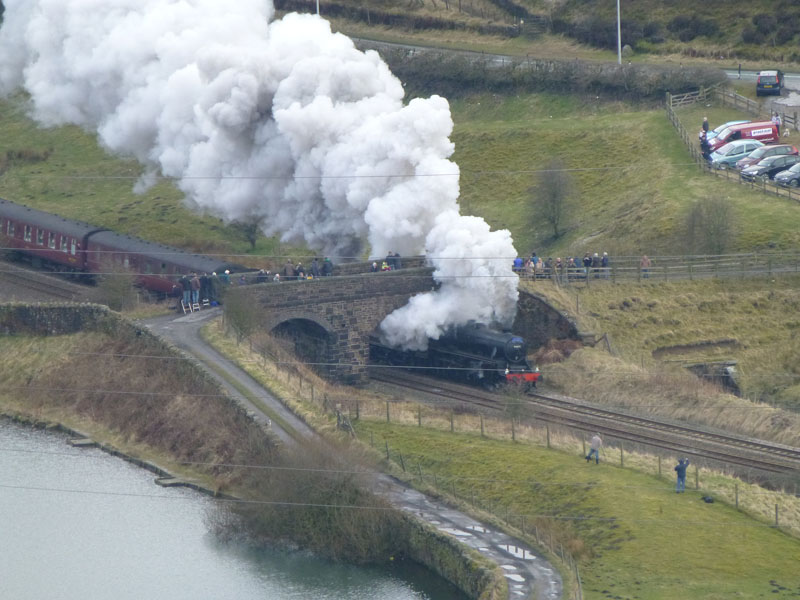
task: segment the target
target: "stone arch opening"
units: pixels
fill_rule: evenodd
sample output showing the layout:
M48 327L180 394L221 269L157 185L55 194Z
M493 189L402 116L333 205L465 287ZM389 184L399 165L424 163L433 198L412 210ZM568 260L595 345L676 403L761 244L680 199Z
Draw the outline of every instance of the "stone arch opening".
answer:
M305 363L316 372L325 376L330 370L329 364L331 352L331 348L335 342L335 336L314 320L303 318L291 318L278 323L271 331L271 335L287 350L295 355L299 361Z

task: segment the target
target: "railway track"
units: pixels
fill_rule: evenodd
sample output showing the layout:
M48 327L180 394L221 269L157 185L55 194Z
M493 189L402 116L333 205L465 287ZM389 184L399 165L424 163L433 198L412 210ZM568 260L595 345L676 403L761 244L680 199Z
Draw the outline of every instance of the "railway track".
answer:
M719 463L790 476L800 475L800 449L771 442L675 422L659 418L634 415L624 411L613 410L564 396L534 393L519 395L518 400L528 408L528 415L540 421L589 432L598 432L607 437L682 454L705 458ZM466 407L491 412L497 412L504 409L504 402L498 394L466 386L412 374L401 370L384 368L371 370L371 379L413 390Z
M41 301L67 300L72 301L85 301L91 298L93 289L86 286L66 281L56 276L23 267L17 264L5 261L0 261L0 300Z

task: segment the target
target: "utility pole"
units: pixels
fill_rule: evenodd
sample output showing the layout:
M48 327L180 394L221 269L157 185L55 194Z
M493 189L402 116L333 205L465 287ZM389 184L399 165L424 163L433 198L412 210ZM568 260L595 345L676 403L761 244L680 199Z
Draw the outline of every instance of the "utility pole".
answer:
M316 14L319 16L320 13L319 0L316 0ZM619 11L619 6L618 9Z
M621 64L621 32L620 9L620 0L617 0L616 4L617 10L617 29L618 45L617 43L618 49L618 64L622 65Z

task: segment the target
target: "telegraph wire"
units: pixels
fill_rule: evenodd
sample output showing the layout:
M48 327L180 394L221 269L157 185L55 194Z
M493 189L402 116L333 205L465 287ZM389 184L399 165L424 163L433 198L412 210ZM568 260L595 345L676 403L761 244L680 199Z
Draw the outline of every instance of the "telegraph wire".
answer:
M230 498L214 498L214 502L232 504L308 508L344 509L351 510L380 511L386 512L403 510L392 505L386 506L296 502ZM27 486L7 484L0 484L0 489L77 494L100 496L145 498L171 500L195 500L191 497L182 495L173 496L158 494L147 494L127 492L117 492L37 486ZM675 527L675 519L630 519L613 516L608 517L584 515L569 515L540 513L532 514L514 514L514 516L529 519L547 519L559 521L613 523L619 524L632 523L641 523L662 524ZM752 519L748 521L740 520L722 523L715 517L710 516L708 521L680 521L681 526L691 526L708 528L712 527L719 528L742 527L753 528L757 527L774 529L775 525L768 523L759 523Z

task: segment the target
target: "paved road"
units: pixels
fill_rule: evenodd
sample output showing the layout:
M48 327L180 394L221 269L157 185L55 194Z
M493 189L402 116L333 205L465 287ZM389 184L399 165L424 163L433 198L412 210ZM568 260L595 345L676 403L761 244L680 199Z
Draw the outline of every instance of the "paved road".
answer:
M389 499L393 505L424 520L480 552L502 567L508 580L511 599L555 600L562 597L562 580L557 571L539 554L523 543L466 515L420 493L385 474L375 473L373 491ZM141 323L191 356L219 382L233 398L244 406L262 423L267 423L271 413L273 430L287 446L299 447L303 439L315 437L316 433L278 400L236 365L207 345L200 336L200 328L211 319L220 316L221 310L217 308L187 315L159 317ZM230 384L231 380L237 381L237 386Z

